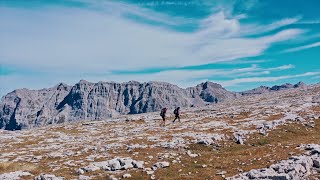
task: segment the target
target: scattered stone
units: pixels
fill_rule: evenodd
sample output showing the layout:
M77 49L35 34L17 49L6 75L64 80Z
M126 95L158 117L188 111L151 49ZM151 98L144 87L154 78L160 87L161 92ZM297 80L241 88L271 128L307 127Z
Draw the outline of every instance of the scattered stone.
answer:
M75 172L79 175L84 174L86 172L81 168L80 168Z
M84 170L86 172L96 171L101 169L102 170L110 171L123 170L134 168L143 169L143 167L144 161L139 161L133 160L130 158L115 158L107 161L97 162L92 163L88 166L77 170L78 173L82 173L81 169L82 170Z
M27 176L31 176L32 174L28 172L20 171L15 171L17 172L12 172L8 173L0 174L0 179L3 180L17 180L21 178L19 177Z
M132 163L134 167L134 168L143 169L144 167L144 161L137 161L133 160Z
M217 173L215 174L217 175L223 175L227 173L226 171L221 171Z
M115 175L110 175L112 176L109 176L109 180L119 180L115 177L113 176Z
M233 180L256 179L282 179L286 180L305 179L309 179L307 178L313 170L313 168L319 168L320 153L313 153L317 151L318 145L309 144L311 145L302 146L309 152L309 155L293 156L286 160L280 161L279 163L271 165L269 168L258 169L254 169L246 173L239 174L230 178L226 178L229 180Z
M242 144L243 146L244 142L242 136L239 134L235 134L234 137L237 144Z
M187 155L191 157L192 158L198 157L200 155L196 154L193 154L189 149L187 152Z
M36 180L65 180L65 178L63 177L58 177L52 174L42 174L34 178Z
M153 170L156 170L160 168L164 168L169 167L170 163L165 161L163 162L159 162L155 163L152 167Z
M79 178L79 180L89 180L92 179L88 176L80 175Z
M121 177L126 178L130 178L133 177L129 174L125 174Z

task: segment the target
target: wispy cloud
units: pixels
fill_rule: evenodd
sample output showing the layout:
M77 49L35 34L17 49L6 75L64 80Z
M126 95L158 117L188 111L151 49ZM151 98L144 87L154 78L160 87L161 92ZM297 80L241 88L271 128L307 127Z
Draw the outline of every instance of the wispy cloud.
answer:
M317 43L314 43L307 45L302 46L294 48L288 49L282 52L286 53L299 51L312 48L317 47L319 47L320 46L320 42L315 42Z
M232 36L241 32L241 25L237 18L226 18L223 12L219 12L200 22L202 26L198 31L189 33L173 31L167 29L139 23L126 19L122 15L128 13L138 14L165 22L171 19L164 15L130 5L125 5L113 2L106 2L109 8L106 12L78 9L51 8L43 10L39 9L31 11L20 9L1 8L1 14L0 37L3 43L0 44L0 62L6 64L18 64L30 68L37 67L41 69L63 68L70 67L69 71L73 69L90 71L101 71L150 68L155 67L177 67L213 63L234 60L241 58L261 55L264 51L274 43L288 40L304 32L298 29L288 29L266 36L254 38L236 37Z
M307 25L320 24L320 20L307 20L309 21L305 20L307 21L301 21L294 23L297 24Z
M170 70L153 73L143 74L132 74L128 75L118 74L117 75L109 74L104 76L109 80L120 81L120 82L134 80L145 82L146 81L164 81L176 84L182 87L187 87L195 85L200 81L203 81L211 79L224 78L241 78L245 77L258 76L270 74L274 71L281 71L293 68L295 67L292 65L286 65L277 67L267 68L263 68L256 65L252 65L244 68L232 69L220 69L198 70L186 70L182 69L174 70Z
M296 17L292 18L287 18L279 20L270 24L262 24L264 25L258 24L246 24L242 26L241 32L239 35L245 36L246 35L251 35L262 34L271 31L279 29L284 27L290 25L297 23L302 18L300 17Z
M265 69L269 71L280 70L285 70L295 68L295 66L291 64L287 64L289 65L285 65L277 67L271 68L270 68Z
M94 81L104 80L125 81L133 80L144 81L159 80L178 84L185 87L200 81L216 77L241 79L256 76L268 75L275 71L283 71L296 67L287 62L277 67L262 67L254 65L245 68L197 70L182 70L178 68L189 66L198 66L217 63L248 64L268 62L264 59L252 60L245 60L258 56L264 55L265 51L277 43L288 41L304 35L305 30L288 26L300 22L301 17L286 17L263 24L257 21L245 21L249 16L243 12L236 14L231 13L233 8L226 6L213 8L211 14L200 18L187 18L154 11L144 7L149 6L157 6L157 4L143 4L143 7L120 1L75 0L85 2L87 6L73 8L60 6L30 9L26 8L16 8L0 7L0 64L23 67L29 71L41 73L41 81L34 76L25 76L21 74L6 75L5 79L1 78L1 84L6 84L6 89L29 86L36 83L40 87L44 87L49 83L54 83L64 80L72 84L82 78ZM152 68L157 69L176 69L174 70L165 70L156 73L126 74L113 74L114 71L141 71ZM173 27L184 27L192 24L196 28L191 31L178 30ZM253 0L242 8L249 10L256 5L259 1ZM177 6L184 1L166 1L165 7L173 2ZM310 48L319 44L313 44L301 48ZM213 1L206 1L211 6ZM193 4L184 4L188 6Z
M305 72L307 73L292 75L283 76L269 77L259 77L241 78L237 78L232 80L224 81L216 81L218 82L224 86L226 87L233 86L240 84L246 83L261 82L274 82L285 79L289 79L303 77L319 75L320 73L320 72Z

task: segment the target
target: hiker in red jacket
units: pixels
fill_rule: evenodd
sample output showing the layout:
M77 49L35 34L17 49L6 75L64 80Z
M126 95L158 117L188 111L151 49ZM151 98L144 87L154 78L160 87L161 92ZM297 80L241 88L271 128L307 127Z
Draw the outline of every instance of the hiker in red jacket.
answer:
M180 119L180 107L178 107L174 110L175 118L173 121L173 124L177 118L179 121L180 122L181 122Z
M160 126L163 126L161 125L165 126L165 117L167 109L168 108L163 108L161 111L160 115L162 118L162 123L161 121Z

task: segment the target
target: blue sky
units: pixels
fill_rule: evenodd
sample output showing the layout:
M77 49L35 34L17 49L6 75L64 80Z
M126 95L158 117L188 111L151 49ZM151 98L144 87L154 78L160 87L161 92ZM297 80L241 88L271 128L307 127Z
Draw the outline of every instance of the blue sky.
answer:
M73 85L82 78L93 82L104 81L124 82L134 80L143 82L154 81L165 81L176 84L182 87L189 87L208 80L220 83L229 90L240 91L253 88L262 85L270 85L303 81L307 83L320 83L320 18L319 13L320 1L316 0L280 0L227 0L223 1L205 0L81 0L0 0L0 97L17 88L36 89L53 86L61 81Z

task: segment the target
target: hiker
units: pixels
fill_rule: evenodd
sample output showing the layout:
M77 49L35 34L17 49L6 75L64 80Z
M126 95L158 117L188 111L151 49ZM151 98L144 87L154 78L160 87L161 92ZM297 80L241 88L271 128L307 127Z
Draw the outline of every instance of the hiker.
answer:
M163 126L161 125L165 126L165 117L167 109L168 108L163 108L161 111L160 115L162 118L162 123L161 121L160 126Z
M180 107L178 107L174 110L175 118L173 121L173 124L177 118L179 121L180 122L181 122L180 119Z

